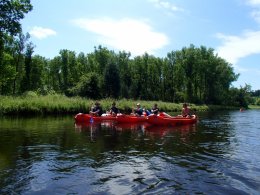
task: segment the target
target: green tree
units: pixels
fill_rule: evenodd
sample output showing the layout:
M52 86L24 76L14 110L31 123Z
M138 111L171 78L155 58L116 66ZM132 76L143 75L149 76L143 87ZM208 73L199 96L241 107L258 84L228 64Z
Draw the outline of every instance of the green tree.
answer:
M34 51L34 47L35 47L31 42L27 44L26 48L25 57L25 63L24 61L25 68L25 73L21 82L21 92L23 92L28 91L33 89L31 89L33 82L32 80L31 82L31 74L35 72L32 71L32 55Z
M260 106L260 98L256 98L255 102L255 106L256 105Z
M27 33L25 36L23 33L19 33L18 39L16 41L15 39L13 50L13 56L15 60L15 64L16 76L13 82L13 94L21 93L22 92L20 86L21 86L21 82L23 78L24 74L24 58L25 58L24 54L27 43L30 37L31 36Z
M77 65L77 70L79 74L79 79L84 73L88 72L91 72L91 70L89 66L87 56L84 56L86 55L82 52L80 52L77 57L76 59L77 63L76 61Z
M106 97L117 98L119 97L120 87L120 80L118 67L113 63L111 63L107 65L104 71L104 93Z
M49 65L50 78L49 79L48 86L51 86L48 88L52 88L55 91L59 93L62 93L62 82L61 65L61 57L59 56L57 56L50 60Z
M111 62L111 56L112 58L113 54L111 55L112 51L111 53L107 48L100 46L99 45L97 49L96 46L94 52L95 59L97 63L96 65L97 65L96 69L98 74L102 75L104 73L105 67L109 64L107 63Z
M254 90L256 91L252 91L251 94L253 97L260 97L260 90Z
M66 91L69 87L68 88L69 80L69 61L68 50L64 49L60 51L61 63L61 68L60 66L61 74L61 82L62 80L61 85L62 83L61 88L63 92L67 92Z
M23 19L25 14L32 10L32 6L30 2L30 0L1 0L0 3L0 54L0 69L3 60L4 44L4 38L5 34L9 34L12 36L14 36L21 32L21 27L20 20Z
M130 96L129 90L131 85L131 77L129 65L130 59L130 53L125 52L123 51L124 52L119 52L118 56L117 54L117 58L116 62L119 69L120 85L120 96L125 98L129 98Z
M147 95L148 99L154 100L158 100L161 99L162 90L161 89L162 83L162 79L161 77L162 73L163 61L162 59L154 57L155 56L150 56L149 59L149 65L147 71L147 79Z
M143 80L142 76L143 71L142 62L142 58L140 56L136 56L130 63L130 69L131 79L130 94L130 98L137 99L142 99L141 93L142 89L142 80Z
M236 106L245 107L243 108L248 108L248 105L250 100L250 96L251 86L246 84L245 87L236 88L232 87L230 90L230 91L227 104Z
M15 67L13 65L14 61L13 57L9 54L8 53L4 53L3 61L2 63L0 75L0 94L11 94L12 92L12 84L16 74L15 69Z
M175 77L176 75L174 73L176 69L176 63L177 57L176 59L177 52L172 52L174 51L167 53L167 56L164 61L163 72L162 76L163 80L163 88L164 100L173 102L175 99L175 95L177 83L175 87L175 81L177 81L177 78L181 78L181 74L177 76L179 77ZM183 79L181 79L182 81L183 82ZM182 75L184 74L182 73L181 73ZM183 85L183 83L181 84Z
M34 91L39 90L42 94L46 94L48 89L47 90L47 85L45 85L45 82L47 81L44 81L46 77L45 77L47 73L45 72L46 70L45 68L47 64L46 60L44 57L37 55L35 56L32 57L31 65L32 63L31 71L31 75L30 73L29 79L31 82L30 90Z
M80 80L76 86L70 89L70 94L74 95L78 95L82 97L88 97L86 98L96 99L101 98L101 94L100 79L100 75L99 75L96 73L90 72L80 78Z
M175 58L173 77L174 82L172 84L176 92L175 95L175 100L180 99L184 96L184 101L187 101L197 103L209 103L213 104L217 103L219 104L223 102L228 95L231 83L237 79L238 75L234 74L232 67L224 60L215 55L213 49L201 46L200 48L195 48L193 44L188 48L184 48L180 51L176 51ZM170 70L168 66L166 69ZM171 86L171 83L167 87Z

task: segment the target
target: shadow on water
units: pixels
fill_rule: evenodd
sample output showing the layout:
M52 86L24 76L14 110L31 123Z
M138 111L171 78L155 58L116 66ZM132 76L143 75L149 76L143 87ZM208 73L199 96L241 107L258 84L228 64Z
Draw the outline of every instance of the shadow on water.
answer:
M88 137L90 142L105 142L101 144L103 145L109 143L112 147L107 146L103 148L108 151L116 149L125 152L128 150L136 150L147 153L152 155L159 150L161 150L163 145L168 145L175 142L177 147L180 143L187 143L191 141L191 137L196 131L196 125L188 125L173 127L167 127L153 126L149 124L145 123L130 124L126 123L122 124L118 124L111 122L104 122L106 123L80 124L75 124L75 131L84 135ZM174 138L174 142L172 140ZM99 143L95 143L98 145Z
M73 117L13 119L0 119L0 194L45 194L49 193L60 194L133 194L197 194L257 194L260 190L260 170L259 165L260 157L260 127L258 123L260 111L233 112L201 113L198 123L193 125L169 127L152 126L146 123L132 124L117 124L112 122L80 124L73 124Z

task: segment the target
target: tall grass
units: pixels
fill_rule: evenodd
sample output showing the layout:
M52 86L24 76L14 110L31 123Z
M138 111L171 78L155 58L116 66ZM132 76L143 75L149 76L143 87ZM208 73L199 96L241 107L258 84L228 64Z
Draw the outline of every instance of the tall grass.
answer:
M88 101L83 100L85 99L79 98L69 98L65 96L59 95L36 96L29 96L24 96L15 97L9 96L1 96L0 99L0 113L3 114L40 114L51 113L55 114L64 113L74 113L80 111L85 111L87 110L86 106Z
M85 99L87 98L76 97L70 98L63 95L53 95L39 96L33 93L17 97L11 96L0 96L0 114L48 114L67 114L71 113L75 114L80 112L83 113L88 113L91 107L95 102L97 100ZM157 101L142 101L123 99L118 100L112 99L103 99L99 101L104 111L109 110L113 101L117 102L116 103L121 112L126 113L130 113L133 107L136 107L136 103L140 103L143 108L151 109L156 102L161 110L164 111L179 112L182 108L182 104L173 103ZM216 106L198 105L190 104L191 109L198 111L202 111L224 109L220 106Z

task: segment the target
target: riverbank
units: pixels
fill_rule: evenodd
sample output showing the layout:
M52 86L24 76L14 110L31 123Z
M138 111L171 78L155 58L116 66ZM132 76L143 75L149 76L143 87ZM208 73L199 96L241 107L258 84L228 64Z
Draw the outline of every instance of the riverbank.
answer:
M34 94L29 94L17 97L9 96L0 96L0 115L19 115L50 114L75 114L80 112L83 113L88 113L95 100L87 99L79 97L74 97L70 98L62 95L56 95L38 96ZM113 101L117 102L117 105L121 112L126 113L130 113L133 107L135 107L136 103L140 103L142 107L149 109L156 103L157 103L161 111L170 112L180 112L182 108L182 103L175 103L156 101L143 101L123 99L118 100L108 99L103 99L98 102L100 102L104 111L109 110ZM207 111L234 109L238 109L239 108L225 106L211 105L200 105L190 104L191 109L196 112Z
M260 109L260 106L258 105L249 105L249 109Z

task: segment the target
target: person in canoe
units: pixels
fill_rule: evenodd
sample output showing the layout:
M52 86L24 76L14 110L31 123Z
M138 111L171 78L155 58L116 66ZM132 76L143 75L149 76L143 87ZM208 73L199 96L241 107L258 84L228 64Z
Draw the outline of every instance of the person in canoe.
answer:
M109 113L110 114L114 116L115 116L119 113L120 113L119 109L116 107L116 103L114 102L113 102L111 107Z
M156 102L151 110L151 113L155 115L159 114L159 109L157 104Z
M184 103L183 105L182 112L181 113L182 117L191 117L192 113L191 115L191 112L190 108L189 108L187 103Z
M149 116L151 113L149 110L144 107L143 108L143 113L141 113L145 116Z
M132 113L132 115L139 116L141 116L143 113L143 109L141 107L140 103L137 103L136 108L133 108Z
M89 113L94 116L101 116L103 112L102 109L102 107L101 107L99 102L95 102L95 106L91 108L91 111Z

